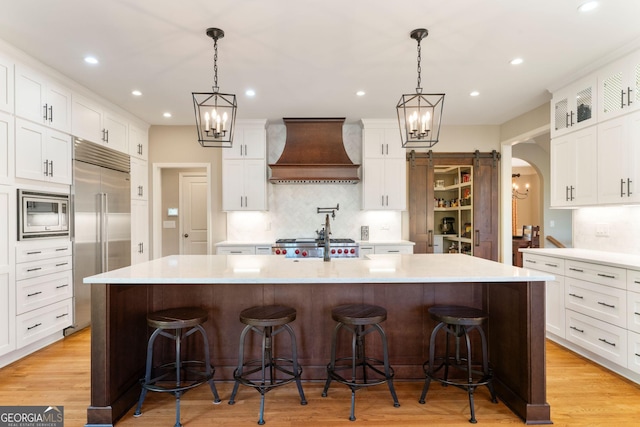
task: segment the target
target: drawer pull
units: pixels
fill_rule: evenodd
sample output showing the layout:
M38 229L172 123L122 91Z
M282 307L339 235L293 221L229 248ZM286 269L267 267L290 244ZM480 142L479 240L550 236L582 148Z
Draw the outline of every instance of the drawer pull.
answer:
M613 275L609 275L602 273L598 273L598 276L608 278L614 279L617 278Z
M530 263L536 264L537 262L538 261L527 259L526 258L525 262Z
M634 280L634 283L639 284L640 284L640 281L636 280Z
M67 284L65 284L63 285L56 286L56 289L59 289L70 286Z
M43 253L40 251L34 251L30 252L27 252L27 255L33 255Z
M615 308L615 305L608 304L603 302L598 301L598 304L604 306L611 308Z
M584 270L576 268L574 268L570 267L569 270L577 272L579 272L583 273L584 271Z
M635 356L640 357L640 354L636 353L635 352Z
M569 295L576 298L583 299L584 299L584 297L576 294L570 293Z
M56 268L57 267L68 265L68 262L63 262L65 263L60 263L56 264Z
M27 327L27 330L31 330L38 327L42 325L42 323L38 323L30 327Z
M230 251L230 254L241 254L244 252L240 251Z
M581 333L584 333L584 330L582 330L576 327L572 326L570 326L570 329L572 329Z
M401 251L399 250L388 250L387 253L398 253Z
M65 251L69 249L70 248L66 248L67 247L63 248L57 248L54 250L59 251Z
M607 344L611 346L614 346L615 348L616 344L611 342L610 342L605 339L599 338L598 340Z
M39 267L36 267L38 268L27 269L27 272L31 272L40 270L43 268Z
M545 263L546 266L557 268L558 266L557 264Z
M68 316L68 313L66 313L56 316L56 319L58 319Z
M638 312L634 312L635 315L639 315L640 317L640 313Z
M30 293L32 294L27 294L27 297L30 297L35 296L43 293L41 292L43 291L37 291L39 292Z

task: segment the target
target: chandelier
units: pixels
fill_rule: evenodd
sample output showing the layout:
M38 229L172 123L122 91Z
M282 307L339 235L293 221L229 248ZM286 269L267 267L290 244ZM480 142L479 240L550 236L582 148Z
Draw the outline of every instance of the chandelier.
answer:
M218 53L217 44L218 40L224 37L224 31L217 28L208 28L205 33L214 40L214 84L212 88L212 92L192 92L196 119L196 126L198 134L198 141L204 147L231 147L233 140L236 115L237 109L236 96L232 94L219 93L217 70L218 72L217 63Z
M529 194L529 186L528 182L525 186L525 190L526 191L522 192L519 191L519 187L515 180L516 179L520 177L520 176L519 172L518 174L512 174L512 180L513 178L512 187L512 198L515 199L519 199L519 200L527 198Z
M438 143L441 123L441 119L445 94L423 94L421 86L421 40L429 35L427 29L414 29L409 36L417 41L417 81L416 94L403 94L396 107L403 148L430 148Z

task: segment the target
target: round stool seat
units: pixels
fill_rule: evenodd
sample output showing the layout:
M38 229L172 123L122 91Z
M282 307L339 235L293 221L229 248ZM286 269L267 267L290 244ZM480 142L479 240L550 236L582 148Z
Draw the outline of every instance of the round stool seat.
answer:
M202 324L208 319L208 313L203 309L195 307L187 307L185 308L176 308L163 310L151 313L147 317L147 322L149 326L158 329L178 329L187 328Z
M428 312L433 320L451 325L470 326L477 326L482 324L488 317L486 313L479 309L462 306L433 306L428 309Z
M296 319L296 310L290 307L279 305L270 305L266 306L259 306L253 307L243 310L240 314L240 321L247 325L263 327L280 326L291 322Z
M387 312L385 308L378 306L366 304L347 304L345 305L338 306L332 309L332 319L338 322L351 325L370 325L380 323L387 319Z

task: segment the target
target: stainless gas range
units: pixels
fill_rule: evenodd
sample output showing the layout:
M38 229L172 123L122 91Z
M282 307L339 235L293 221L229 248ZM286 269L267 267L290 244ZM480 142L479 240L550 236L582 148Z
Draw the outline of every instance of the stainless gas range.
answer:
M324 249L325 242L321 239L299 239L278 239L272 247L272 254L277 255L284 256L288 258L324 258ZM330 258L359 258L359 244L352 239L336 239L332 238L330 241Z

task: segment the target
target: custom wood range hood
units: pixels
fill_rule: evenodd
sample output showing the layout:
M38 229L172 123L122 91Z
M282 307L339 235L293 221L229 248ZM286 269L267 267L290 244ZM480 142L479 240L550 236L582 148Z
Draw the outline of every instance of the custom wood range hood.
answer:
M275 164L269 164L272 173L270 181L275 184L320 184L324 183L337 184L354 184L359 182L358 171L359 165L353 163L347 154L344 145L342 135L342 128L345 118L283 118L287 131L285 146L280 157Z

